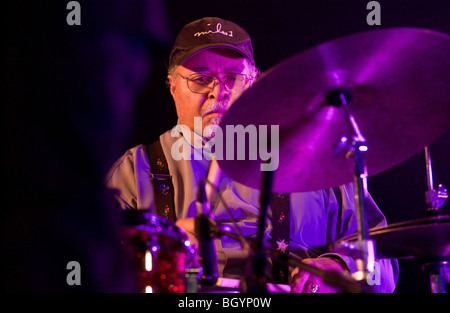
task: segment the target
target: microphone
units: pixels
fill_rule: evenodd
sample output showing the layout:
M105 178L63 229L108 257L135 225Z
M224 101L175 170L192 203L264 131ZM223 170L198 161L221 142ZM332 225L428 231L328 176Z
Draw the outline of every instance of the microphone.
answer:
M206 191L206 196L210 203L213 203L216 196L213 186L217 188L219 184L222 172L219 167L217 161L214 157L211 162L208 170L207 179L208 184L204 187Z
M219 275L216 246L213 238L218 234L218 228L214 221L209 217L210 205L207 198L205 186L205 181L202 181L199 186L197 196L197 216L195 219L195 233L198 240L200 262L203 269L201 279L202 283L206 285L213 285L217 282Z

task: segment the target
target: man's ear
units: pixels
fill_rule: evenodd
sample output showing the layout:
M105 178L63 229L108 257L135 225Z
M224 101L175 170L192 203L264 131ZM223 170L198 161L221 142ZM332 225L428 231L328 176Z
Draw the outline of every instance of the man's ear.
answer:
M166 83L167 87L171 88L170 89L170 93L171 91L172 96L174 96L175 88L176 88L173 77L171 76L173 75L168 75L167 78Z

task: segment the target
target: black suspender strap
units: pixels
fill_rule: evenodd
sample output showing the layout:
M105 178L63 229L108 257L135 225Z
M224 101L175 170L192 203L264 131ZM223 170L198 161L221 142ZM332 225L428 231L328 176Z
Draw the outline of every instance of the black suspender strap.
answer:
M146 146L150 165L150 178L153 188L155 212L156 214L164 217L171 221L176 222L176 217L174 201L174 189L171 176L169 171L168 164L161 145L160 140L158 140Z
M273 243L273 249L280 253L280 258L287 261L289 253L290 235L290 195L287 193L273 193L271 202L272 218L272 233L271 235ZM289 267L274 259L272 270L272 277L275 283L288 284L289 274Z

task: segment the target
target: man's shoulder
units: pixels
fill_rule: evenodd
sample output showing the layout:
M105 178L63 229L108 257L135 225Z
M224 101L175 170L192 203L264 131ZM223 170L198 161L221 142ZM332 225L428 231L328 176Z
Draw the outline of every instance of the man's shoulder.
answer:
M147 158L146 151L146 146L143 144L139 144L127 150L110 168L106 177L106 180L109 181L112 176L116 175L120 172L127 171L133 171L135 167L136 163L140 163L140 159Z
M168 154L170 155L171 148L174 142L179 139L179 133L178 136L173 136L173 129L170 129L161 134L157 139L152 141L147 144L139 144L129 149L111 166L109 171L106 177L107 181L111 179L112 176L125 172L127 173L136 171L140 169L149 170L149 166L148 151L147 147L151 144L159 141L166 157L166 159Z
M143 153L142 152L146 150L146 145L142 144L139 144L127 150L115 163L118 166L124 162L124 161L131 160L129 161L135 160L137 156L138 156Z

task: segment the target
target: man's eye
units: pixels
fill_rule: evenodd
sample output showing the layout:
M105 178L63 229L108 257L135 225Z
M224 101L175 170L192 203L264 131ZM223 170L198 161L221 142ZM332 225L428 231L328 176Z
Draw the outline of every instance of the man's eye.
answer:
M237 75L227 75L225 78L226 81L229 82L234 82L238 80Z
M213 78L209 76L196 76L192 78L192 81L199 84L208 84L212 82L213 80Z

